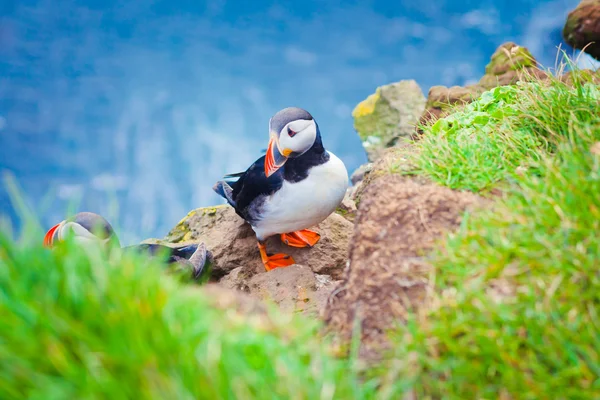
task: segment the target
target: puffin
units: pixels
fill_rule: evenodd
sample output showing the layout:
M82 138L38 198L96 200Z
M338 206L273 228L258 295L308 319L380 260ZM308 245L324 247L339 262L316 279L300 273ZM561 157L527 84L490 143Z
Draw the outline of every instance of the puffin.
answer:
M119 240L111 225L103 216L90 212L80 212L53 226L46 232L43 243L45 247L52 248L57 242L65 240L68 234L72 234L74 242L83 247L99 242L103 248L108 251L112 245L124 251L133 251L146 254L151 257L161 254L168 254L167 263L171 265L177 264L183 267L191 268L193 280L198 280L208 262L212 261L212 255L206 248L204 243L173 247L157 244L140 244L132 245L121 248Z
M325 149L318 123L308 111L297 107L288 107L277 112L269 119L269 141L265 154L259 158L243 172L228 174L214 184L213 190L234 208L235 212L250 225L255 233L262 263L267 271L296 264L290 255L281 253L275 254L267 254L266 239L272 236L279 235L282 242L289 246L298 248L313 247L320 239L320 234L308 228L316 226L334 212L345 196L349 183L348 172L343 162L333 153Z

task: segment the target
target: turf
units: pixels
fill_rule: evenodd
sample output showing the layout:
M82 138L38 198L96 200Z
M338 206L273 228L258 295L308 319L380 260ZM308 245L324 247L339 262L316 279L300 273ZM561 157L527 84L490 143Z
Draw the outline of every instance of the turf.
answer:
M599 101L598 86L584 79L587 75L580 74L581 80L571 89L555 78L546 82L534 81L521 82L517 85L498 87L485 92L475 101L458 109L447 117L438 120L432 125L425 128L425 133L416 145L417 150L409 161L413 167L407 173L426 176L435 182L454 189L465 189L478 192L485 192L511 180L528 168L532 173L547 152L553 152L557 141L567 135L566 129L576 129L568 124L588 123L589 114L597 111ZM577 81L578 70L573 75Z
M415 316L400 333L395 361L397 373L390 379L406 382L418 395L434 398L600 398L600 239L600 87L585 80L575 71L573 88L556 79L491 90L464 110L431 126L412 162L418 167L411 172L425 175L441 184L460 189L484 191L496 185L503 186L504 194L490 211L466 216L461 229L446 239L432 258L435 274L432 284L435 289L434 306L423 315ZM519 174L515 168L525 165Z

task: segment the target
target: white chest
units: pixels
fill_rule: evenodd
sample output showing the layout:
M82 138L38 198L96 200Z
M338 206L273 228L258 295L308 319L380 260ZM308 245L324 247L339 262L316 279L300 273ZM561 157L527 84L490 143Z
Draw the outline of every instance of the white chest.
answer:
M330 152L330 158L327 163L311 168L306 179L295 183L284 182L283 186L275 193L266 200L262 208L262 219L253 228L259 238L265 238L275 234L292 232L313 227L329 216L343 200L348 186L348 173L342 161Z

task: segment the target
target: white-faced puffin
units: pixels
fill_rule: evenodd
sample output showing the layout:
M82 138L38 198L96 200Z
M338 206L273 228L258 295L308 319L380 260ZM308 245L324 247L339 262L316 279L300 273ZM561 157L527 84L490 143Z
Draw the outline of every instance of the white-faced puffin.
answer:
M207 262L211 260L212 256L203 243L196 243L178 247L173 247L157 244L140 244L128 246L121 248L119 240L110 223L100 215L89 212L80 212L69 218L65 219L48 230L44 238L45 247L51 247L58 241L62 241L71 233L74 242L83 247L93 244L100 244L106 251L112 246L128 251L142 252L150 256L154 256L161 253L168 255L167 263L172 265L176 263L189 266L192 270L192 279L198 279L201 275Z
M266 154L258 159L244 172L227 175L213 186L213 190L225 199L235 210L237 214L250 224L256 235L262 261L267 271L280 267L288 266L296 263L291 256L284 254L268 255L265 244L266 239L275 235L280 235L283 242L292 247L312 247L321 239L318 233L307 229L316 225L333 213L344 197L349 183L348 172L343 162L336 156L324 148L318 124L309 112L301 108L289 107L278 112L269 120L269 132L270 138ZM227 178L239 178L234 181Z

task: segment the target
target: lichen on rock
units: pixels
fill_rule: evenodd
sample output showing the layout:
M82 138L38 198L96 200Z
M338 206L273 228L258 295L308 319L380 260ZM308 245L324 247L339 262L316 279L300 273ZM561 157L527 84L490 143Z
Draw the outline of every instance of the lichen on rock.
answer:
M425 98L419 85L413 80L404 80L398 82L378 87L375 93L370 95L356 106L352 113L354 120L354 126L361 139L370 161L377 160L382 149L394 145L399 138L408 138L412 134L415 125L425 106Z

